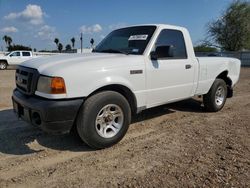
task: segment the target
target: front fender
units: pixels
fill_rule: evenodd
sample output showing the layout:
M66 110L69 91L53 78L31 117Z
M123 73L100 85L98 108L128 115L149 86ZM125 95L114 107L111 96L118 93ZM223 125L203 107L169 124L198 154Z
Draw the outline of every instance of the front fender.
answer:
M107 77L97 80L93 80L89 85L89 87L85 87L84 90L85 90L84 92L85 94L83 95L87 96L89 95L98 89L106 86L113 85L119 85L124 86L131 90L132 91L134 91L133 85L127 80L125 78L116 76L107 76Z
M3 58L0 58L0 61L5 61L8 65L8 60Z
M95 91L103 87L111 85L119 85L123 86L127 88L134 93L138 105L144 106L146 102L146 94L145 71L141 74L139 74L131 75L129 70L126 70L124 67L122 70L120 69L95 72L88 72L86 76L81 76L81 79L77 78L76 76L74 80L73 80L69 77L65 79L67 90L67 98L73 98L86 97L88 96ZM71 77L72 79L72 74Z

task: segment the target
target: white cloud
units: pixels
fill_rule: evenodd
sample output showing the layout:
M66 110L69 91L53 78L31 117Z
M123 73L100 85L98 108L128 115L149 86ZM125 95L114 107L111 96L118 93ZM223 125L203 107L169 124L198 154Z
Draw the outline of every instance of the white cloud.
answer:
M1 29L0 30L1 32L8 33L13 33L18 32L18 29L15 27L11 26L9 27L5 27Z
M107 27L111 30L113 30L121 28L125 27L128 25L125 23L115 23L117 24L112 24Z
M93 26L93 30L94 32L98 32L102 31L102 27L98 24L97 24Z
M37 36L35 37L40 38L43 40L53 40L56 36L57 35L55 27L49 26L50 25L46 25L42 26L38 32Z
M11 13L6 16L4 16L4 18L9 20L17 18L17 13Z
M43 12L41 7L37 5L34 5L30 4L26 6L26 7L23 11L19 12L15 12L11 13L4 17L4 18L8 20L12 20L17 19L21 21L28 22L34 25L38 25L43 23L43 18L46 14Z
M101 32L102 30L102 29L101 25L97 24L94 25L90 26L88 26L84 25L80 27L80 32L82 32L84 34L88 34Z

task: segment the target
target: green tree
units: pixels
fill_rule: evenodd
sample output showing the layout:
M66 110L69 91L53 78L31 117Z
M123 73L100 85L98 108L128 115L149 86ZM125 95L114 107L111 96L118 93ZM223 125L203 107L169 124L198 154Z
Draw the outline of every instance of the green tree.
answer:
M8 44L8 36L6 35L4 35L2 39L5 41L6 45Z
M32 51L32 49L31 48L26 46L20 45L16 44L18 45L13 44L15 45L11 45L7 47L8 51L22 50Z
M217 48L211 47L204 44L200 44L202 45L195 46L194 49L195 52L217 52Z
M67 44L65 48L67 52L68 51L71 51L72 49L70 44Z
M71 38L72 46L73 50L74 49L75 43L75 38L73 38L75 37Z
M57 37L56 39L55 37L54 42L57 46L58 48L59 43L59 39Z
M12 42L12 38L10 36L4 35L2 39L3 39L8 47L10 47Z
M94 45L94 40L95 39L91 38L90 42L92 49Z
M237 51L245 49L250 49L250 3L249 1L241 0L236 0L228 6L229 7L225 10L220 19L213 21L208 24L208 39L210 44L215 42L216 43L224 50L229 51Z
M63 50L63 46L60 42L58 45L58 50L61 54L62 48Z

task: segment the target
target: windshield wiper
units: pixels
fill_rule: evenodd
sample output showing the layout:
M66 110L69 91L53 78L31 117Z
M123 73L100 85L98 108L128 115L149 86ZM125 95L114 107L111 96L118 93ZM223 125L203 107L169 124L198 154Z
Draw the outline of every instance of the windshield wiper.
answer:
M114 49L107 49L103 50L99 50L101 51L97 50L93 50L93 52L100 52L103 53L101 52L106 53L119 53L123 54L128 55L129 53L125 51Z

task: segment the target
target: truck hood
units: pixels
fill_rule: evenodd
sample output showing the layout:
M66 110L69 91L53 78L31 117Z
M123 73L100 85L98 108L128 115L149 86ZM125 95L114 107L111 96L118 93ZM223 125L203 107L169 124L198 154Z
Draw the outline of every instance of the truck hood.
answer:
M84 54L71 54L55 55L47 57L43 57L29 60L22 63L21 65L26 67L33 68L38 70L40 74L42 74L50 76L54 76L59 75L63 72L69 70L67 69L73 70L85 70L83 71L89 70L106 69L110 68L123 66L127 66L127 62L143 62L143 55L130 55L110 53L86 53Z

